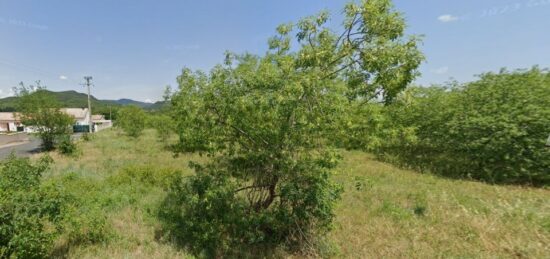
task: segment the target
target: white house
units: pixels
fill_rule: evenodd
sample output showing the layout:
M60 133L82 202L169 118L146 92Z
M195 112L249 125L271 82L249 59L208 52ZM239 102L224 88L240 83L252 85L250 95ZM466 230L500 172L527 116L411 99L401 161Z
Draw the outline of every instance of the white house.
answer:
M71 116L75 119L75 125L90 125L90 121L89 110L86 108L62 108L61 111Z
M112 121L110 120L106 120L104 115L92 115L92 120L94 127L93 129L94 131L95 132L108 128L112 126Z
M108 128L112 126L112 120L106 120L103 115L92 115L91 124L90 121L89 110L86 108L63 108L59 111L61 111L67 114L72 117L75 121L74 125L83 126L93 125L93 131L99 131L103 129ZM21 122L20 113L8 112L0 112L0 132L15 132L19 130L31 133L36 131L31 127L25 127Z

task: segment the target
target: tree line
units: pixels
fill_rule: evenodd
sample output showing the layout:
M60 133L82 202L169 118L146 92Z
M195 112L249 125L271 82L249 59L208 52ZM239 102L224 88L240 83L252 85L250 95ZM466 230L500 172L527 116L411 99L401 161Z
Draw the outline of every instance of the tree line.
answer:
M407 167L449 177L480 180L491 183L518 184L541 186L547 186L550 182L550 148L545 145L550 133L550 70L534 67L530 69L511 71L503 69L497 73L487 73L480 75L478 79L472 82L461 84L454 82L442 86L422 87L411 87L399 95L395 103L385 106L370 104L358 106L350 114L349 121L341 133L332 140L341 147L364 150L374 153L381 159Z

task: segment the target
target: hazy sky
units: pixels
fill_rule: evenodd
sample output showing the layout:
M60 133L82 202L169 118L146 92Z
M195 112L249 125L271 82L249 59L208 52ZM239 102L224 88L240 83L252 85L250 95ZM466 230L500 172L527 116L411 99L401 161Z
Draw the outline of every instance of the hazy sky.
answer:
M267 38L272 35L276 26L327 9L333 14L331 26L337 27L341 20L340 11L347 1L343 0L232 0L159 0L155 1L125 0L64 0L0 0L0 97L11 95L10 89L22 80L28 84L40 79L51 90L74 90L85 92L80 84L84 75L93 75L95 86L91 92L97 97L104 99L131 98L143 101L160 99L164 85L176 86L175 79L183 67L207 70L223 60L224 51L263 53L266 49ZM425 35L422 49L428 58L421 68L422 75L416 82L425 85L444 82L452 77L460 81L468 81L481 72L496 71L501 67L516 68L527 68L537 64L543 67L550 67L550 0L424 0L420 1L396 0L395 5L405 16L409 25L408 32Z

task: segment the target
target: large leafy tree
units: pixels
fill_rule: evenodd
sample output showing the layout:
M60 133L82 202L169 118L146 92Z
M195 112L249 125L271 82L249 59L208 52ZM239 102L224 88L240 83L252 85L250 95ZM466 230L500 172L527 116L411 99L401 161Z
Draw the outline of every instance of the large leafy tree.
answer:
M21 83L19 87L14 89L18 96L18 111L20 111L22 123L27 127L31 127L35 130L42 141L42 147L46 150L52 150L55 146L56 142L59 138L72 132L70 126L74 123L74 119L70 116L60 110L61 107L58 101L45 90L45 87L40 84L38 80L35 86L27 86Z
M264 251L281 245L290 250L304 248L329 229L333 218L333 207L339 196L340 188L330 180L330 175L338 160L338 156L325 139L336 130L353 103L374 100L389 103L414 77L422 56L417 48L418 38L404 36L405 23L401 15L393 10L391 2L386 0L372 0L346 6L343 30L337 33L327 28L328 14L324 12L304 19L296 24L285 24L277 28L278 35L269 40L269 50L264 56L227 54L225 64L216 66L209 74L185 69L178 78L179 88L172 98L173 113L176 120L180 142L177 148L179 152L200 152L211 157L211 162L205 165L193 164L197 174L186 180L175 184L163 207L162 215L177 237L195 253L205 253L210 256L259 250Z

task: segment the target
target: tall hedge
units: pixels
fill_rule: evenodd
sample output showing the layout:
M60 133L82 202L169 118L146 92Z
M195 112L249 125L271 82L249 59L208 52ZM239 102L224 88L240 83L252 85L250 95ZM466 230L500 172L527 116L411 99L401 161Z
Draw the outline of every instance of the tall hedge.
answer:
M455 83L446 87L412 88L401 95L396 103L385 107L369 104L355 111L355 120L347 130L349 136L344 143L349 147L360 147L376 153L384 159L414 168L452 177L477 179L493 183L506 183L539 185L547 185L550 181L550 149L544 146L550 132L550 73L536 67L529 70L506 71L502 70L498 73L488 73L480 75L478 80L461 85Z

